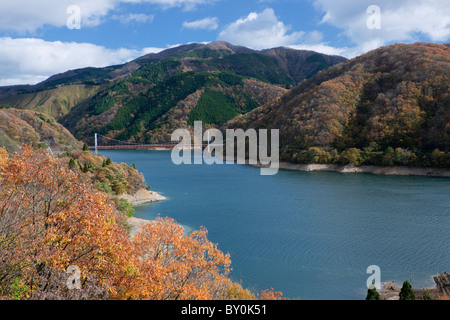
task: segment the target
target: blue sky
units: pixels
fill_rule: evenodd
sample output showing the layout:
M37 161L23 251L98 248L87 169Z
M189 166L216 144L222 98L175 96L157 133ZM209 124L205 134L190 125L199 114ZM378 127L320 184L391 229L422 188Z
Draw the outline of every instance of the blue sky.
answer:
M350 58L381 46L398 42L411 43L419 41L442 43L450 42L450 1L442 0L252 0L37 0L0 0L0 85L8 85L39 82L54 74L71 69L89 66L99 67L126 62L149 52L156 52L176 45L193 42L206 42L222 40L256 49L284 46L346 56ZM68 23L80 20L80 29L68 29ZM71 5L80 9L80 15L72 15L73 11L66 11ZM379 28L368 28L368 20L380 23ZM380 15L373 11L367 12L370 5L376 5L380 10Z

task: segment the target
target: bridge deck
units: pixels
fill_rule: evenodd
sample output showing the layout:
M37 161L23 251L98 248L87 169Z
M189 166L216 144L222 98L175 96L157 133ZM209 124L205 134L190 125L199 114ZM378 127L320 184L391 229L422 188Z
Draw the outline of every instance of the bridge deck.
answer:
M180 146L177 144L162 144L160 145L138 145L106 146L98 146L97 149L100 150L121 149L135 150L140 149L144 150L155 149L169 149L169 150L173 149L177 146ZM89 146L89 149L94 150L97 148L94 146ZM198 148L201 146L193 145L192 144L191 148ZM205 148L209 146L205 144L200 147ZM209 145L211 147L218 146L216 145Z

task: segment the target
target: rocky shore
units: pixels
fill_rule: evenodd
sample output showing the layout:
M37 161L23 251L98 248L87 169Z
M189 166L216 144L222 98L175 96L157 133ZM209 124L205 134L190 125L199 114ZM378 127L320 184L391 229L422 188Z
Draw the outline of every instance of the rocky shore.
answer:
M359 166L349 165L345 166L329 164L328 165L320 164L294 164L286 162L280 162L280 169L309 172L326 171L330 172L353 173L368 173L382 175L418 176L439 177L450 177L450 169L431 168L409 167L394 166L392 167L370 166Z
M422 300L423 296L427 292L432 299L438 299L444 297L450 297L450 274L446 273L444 273L433 276L433 280L434 280L436 284L436 288L413 289L415 294L416 300ZM399 300L399 294L401 290L401 285L398 285L392 282L387 282L382 284L382 288L379 292L381 300Z
M125 199L129 202L134 206L144 205L145 204L163 201L167 200L168 199L156 192L147 190L145 189L139 189L134 195L126 194L125 194L119 197Z
M143 226L149 223L152 223L152 221L143 219L135 218L136 217L131 217L127 219L127 222L130 226L131 227L130 232L130 236L131 238L135 236L134 235L138 233Z
M119 197L125 199L130 202L132 206L138 206L146 204L158 202L167 200L167 198L156 192L144 189L140 189L134 195L126 194ZM153 221L131 217L127 219L128 224L131 226L130 235L132 238L142 227L142 226L148 223L150 223Z

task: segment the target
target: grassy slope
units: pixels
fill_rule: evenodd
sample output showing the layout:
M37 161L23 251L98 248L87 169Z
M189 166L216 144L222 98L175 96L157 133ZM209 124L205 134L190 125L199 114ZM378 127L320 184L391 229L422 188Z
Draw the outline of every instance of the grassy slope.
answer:
M0 99L0 106L8 106L20 109L29 109L45 113L55 118L59 118L64 115L70 112L71 109L76 105L92 97L99 90L99 86L79 85L70 85L54 89L12 96L6 98Z

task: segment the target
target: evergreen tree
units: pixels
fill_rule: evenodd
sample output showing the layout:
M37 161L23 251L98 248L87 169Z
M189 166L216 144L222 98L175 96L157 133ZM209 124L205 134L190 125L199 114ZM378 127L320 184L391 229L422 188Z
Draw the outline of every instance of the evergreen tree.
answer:
M400 296L400 300L415 300L415 296L414 292L410 283L407 280L404 282L399 295Z
M69 169L72 170L76 169L77 166L74 159L72 157L69 162Z
M88 151L89 149L88 144L85 142L83 146L83 151Z
M380 295L377 291L375 287L371 287L373 288L368 289L368 294L367 292L366 300L380 300Z
M380 300L380 295L377 291L375 285L375 281L373 281L371 286L369 287L368 292L366 298L366 300Z

